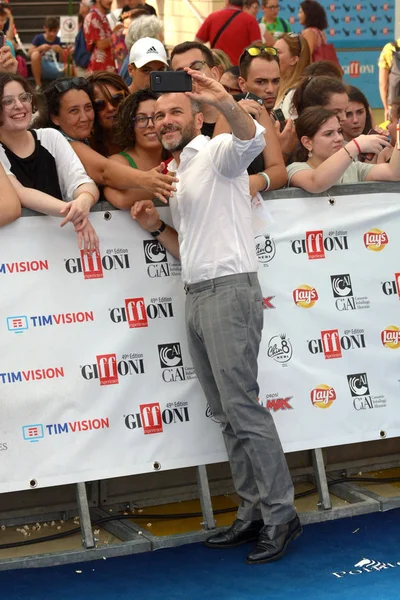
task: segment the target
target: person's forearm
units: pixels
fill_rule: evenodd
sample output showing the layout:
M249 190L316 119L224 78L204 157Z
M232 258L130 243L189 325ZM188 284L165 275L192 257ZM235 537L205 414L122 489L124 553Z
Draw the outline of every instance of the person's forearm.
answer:
M180 259L179 246L178 239L178 235L175 229L167 225L166 229L156 238L168 252L174 256L175 258ZM161 220L159 225L161 227Z
M121 210L128 210L138 201L151 199L151 195L148 191L138 188L133 189L121 190L106 186L103 191L105 197L107 201L115 207Z
M268 168L263 171L269 177L270 183L268 191L279 189L285 186L287 182L287 172L283 162L282 165L276 165ZM266 183L265 178L261 175L257 175L260 179L259 184L260 182L260 192L265 191L265 187ZM261 178L265 184L262 187L261 183Z
M97 40L95 43L96 47L100 50L104 50L110 47L111 45L111 37L108 37L108 38L101 40Z
M65 207L65 203L61 200L55 198L47 194L31 188L20 186L17 191L18 196L22 206L41 213L52 216L61 217L60 210Z
M254 137L256 129L254 121L252 117L240 107L238 103L227 93L227 98L218 105L218 108L228 121L232 132L238 139L245 140L249 140Z
M126 190L130 188L142 187L144 176L144 172L113 160L108 160L104 165L103 177L105 185L121 190Z
M6 36L8 40L13 41L14 39L14 19L12 15L9 18L9 25Z
M94 183L88 183L90 182L79 185L74 191L73 195L73 199L75 199L83 194L87 194L90 199L91 206L95 205L99 198L99 191L97 187Z
M308 190L317 193L324 191L336 183L338 179L342 176L346 169L350 166L351 162L349 155L349 153L353 160L358 154L358 150L355 144L351 142L346 146L346 150L343 148L327 159L320 165L312 171L312 184Z
M381 67L379 69L379 89L381 100L385 110L387 110L388 106L388 80L389 74L387 70Z
M395 146L394 150L393 150L389 164L390 169L392 176L392 180L395 181L399 181L400 179L400 150Z

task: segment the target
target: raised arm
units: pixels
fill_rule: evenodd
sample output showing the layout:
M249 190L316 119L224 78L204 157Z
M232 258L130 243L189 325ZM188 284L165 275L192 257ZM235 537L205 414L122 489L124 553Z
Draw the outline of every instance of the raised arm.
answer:
M238 104L219 82L211 78L205 76L205 74L188 68L184 68L193 79L193 92L185 92L190 98L216 107L226 118L233 134L240 140L250 140L255 136L256 130L254 121Z

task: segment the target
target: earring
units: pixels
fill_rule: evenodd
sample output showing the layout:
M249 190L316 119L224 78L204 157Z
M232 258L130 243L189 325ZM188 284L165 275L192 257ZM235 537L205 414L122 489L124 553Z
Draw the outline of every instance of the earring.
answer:
M308 158L311 158L312 157L312 153L311 149L308 153Z

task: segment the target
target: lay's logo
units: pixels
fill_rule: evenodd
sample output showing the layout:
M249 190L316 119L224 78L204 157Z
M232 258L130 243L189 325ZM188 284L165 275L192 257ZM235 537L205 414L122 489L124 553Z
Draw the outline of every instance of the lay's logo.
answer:
M386 347L390 349L396 349L400 348L400 330L397 326L389 325L381 333L381 338L382 344Z
M316 289L306 284L302 284L293 291L293 298L296 305L303 308L312 308L315 304L318 299L318 294Z
M365 247L369 250L376 252L382 251L389 242L387 234L383 231L377 228L373 228L366 232L363 237Z

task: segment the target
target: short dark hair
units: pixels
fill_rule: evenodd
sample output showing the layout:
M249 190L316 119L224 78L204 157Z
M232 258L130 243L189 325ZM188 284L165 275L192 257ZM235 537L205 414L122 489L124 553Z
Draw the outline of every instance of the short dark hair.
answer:
M275 62L279 65L279 61L278 57L269 54L265 52L263 52L255 56L252 56L245 50L242 54L239 59L239 67L240 75L243 79L247 79L250 66L254 59L260 58L268 62Z
M347 93L347 88L343 82L336 78L320 76L320 77L305 77L300 84L295 90L293 97L293 105L295 108L298 115L300 115L306 108L314 106L324 106L329 103L331 95L335 93L342 94Z
M74 78L68 77L62 77L50 82L48 86L44 89L43 93L45 100L45 109L42 116L40 115L39 119L35 120L35 128L44 127L56 127L51 118L52 115L58 116L60 112L61 99L64 95L66 93L72 89L75 90L81 90L87 93L90 101L92 102L93 100L89 92L89 86L85 86L85 87L74 84ZM63 92L59 92L57 88L58 84L69 81L71 86Z
M334 111L325 108L321 106L314 106L305 109L299 117L295 121L295 125L296 133L301 145L301 139L304 135L312 139L323 124L325 124L331 117L336 117L339 124L339 119L337 115ZM295 160L301 162L306 162L308 155L308 151L302 144L300 148L296 153Z
M133 147L135 146L136 140L135 129L133 120L136 116L140 103L149 100L157 100L158 95L149 89L142 89L126 97L124 101L121 104L119 109L115 132L115 140L122 148Z
M56 30L58 31L60 26L60 21L58 17L46 17L45 19L44 26L48 29L53 31Z
M372 127L372 119L371 115L370 106L366 97L359 89L354 86L347 86L347 91L349 98L349 102L356 102L361 104L364 106L366 113L366 120L364 129L362 133L367 134Z
M238 7L243 8L244 2L244 0L229 0L229 4L233 6L237 6Z
M343 77L343 71L341 67L333 61L327 60L322 60L313 63L309 65L304 69L303 73L304 77L309 76L316 77L320 76L333 77L341 80Z
M243 6L247 6L245 7L250 8L253 4L257 3L259 7L260 5L259 0L244 0Z
M321 4L315 0L304 0L300 4L305 16L305 20L304 25L306 28L313 27L322 30L326 29L328 27L328 23L326 14L325 10Z
M171 63L175 55L180 55L185 53L193 49L197 49L200 50L203 56L204 60L210 68L215 67L215 61L213 55L211 51L208 47L203 44L199 42L186 41L181 43L174 47L171 53Z
M3 113L3 106L1 102L4 96L4 89L6 85L11 82L17 82L23 87L24 91L32 94L32 112L35 112L37 103L37 97L34 89L27 80L19 75L11 73L0 73L0 127L3 123L2 119Z

